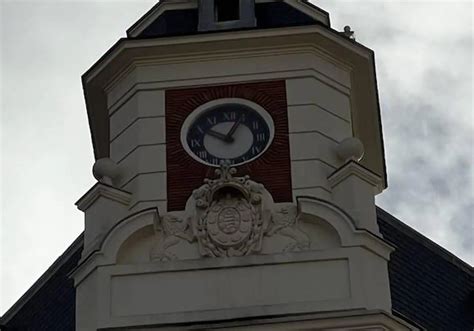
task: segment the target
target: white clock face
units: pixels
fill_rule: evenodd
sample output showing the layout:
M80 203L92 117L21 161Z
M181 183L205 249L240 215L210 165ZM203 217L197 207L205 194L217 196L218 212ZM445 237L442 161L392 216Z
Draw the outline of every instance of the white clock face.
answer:
M260 106L243 99L220 99L204 105L195 110L184 122L181 133L181 140L184 148L192 157L202 163L212 166L218 166L223 162L227 162L233 165L240 165L251 161L262 155L272 142L274 131L273 122L270 115Z

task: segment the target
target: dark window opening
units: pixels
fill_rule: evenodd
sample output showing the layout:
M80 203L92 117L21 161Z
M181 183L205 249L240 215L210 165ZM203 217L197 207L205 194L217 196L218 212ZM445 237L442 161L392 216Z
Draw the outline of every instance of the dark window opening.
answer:
M240 0L215 0L214 5L215 3L215 21L218 22L232 21L240 19Z

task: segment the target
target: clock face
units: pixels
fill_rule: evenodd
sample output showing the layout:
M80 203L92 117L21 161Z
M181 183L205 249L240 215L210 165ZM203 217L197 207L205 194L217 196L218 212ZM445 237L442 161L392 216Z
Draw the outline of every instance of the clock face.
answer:
M186 120L182 130L182 142L187 152L195 159L202 163L212 166L218 166L223 162L227 162L233 165L238 165L252 161L264 153L269 146L273 138L273 122L269 114L262 108L257 105L251 106L239 103L222 103L216 106L198 109Z

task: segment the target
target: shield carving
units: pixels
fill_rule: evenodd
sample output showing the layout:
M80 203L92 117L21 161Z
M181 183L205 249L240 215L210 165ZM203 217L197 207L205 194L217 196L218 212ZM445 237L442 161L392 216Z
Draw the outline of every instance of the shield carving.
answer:
M212 202L210 206L200 219L198 227L199 231L199 241L203 250L204 255L215 256L241 256L246 255L253 251L257 247L262 235L262 225L255 207L242 197L229 196Z
M226 200L221 200L212 205L205 220L204 220L209 236L216 244L226 246L235 246L240 244L250 236L252 228L252 222L253 218L252 207L248 202L242 199L224 199Z

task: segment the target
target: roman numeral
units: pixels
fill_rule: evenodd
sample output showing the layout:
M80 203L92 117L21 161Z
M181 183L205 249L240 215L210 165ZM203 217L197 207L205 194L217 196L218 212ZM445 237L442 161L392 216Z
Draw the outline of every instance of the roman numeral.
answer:
M258 130L259 128L259 122L255 121L254 122L253 120L252 125L253 130Z
M204 130L198 125L197 124L196 129L200 132L198 133L204 134Z
M199 140L195 139L191 139L191 148L198 147L202 147L201 144L201 142Z
M262 147L256 146L252 146L251 153L254 155L256 155L260 153L262 149L260 148Z
M217 124L217 120L216 116L211 116L213 117L208 117L207 120L208 123L212 125L216 125Z
M207 157L207 151L199 151L198 153L197 151L197 156L202 159L206 159Z
M262 142L266 140L266 135L263 133L260 133L256 134L256 141L258 142Z
M223 116L225 120L230 121L235 121L237 117L237 114L234 112L230 112L228 113L223 113Z

